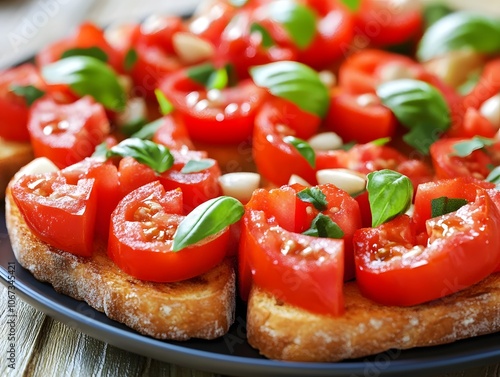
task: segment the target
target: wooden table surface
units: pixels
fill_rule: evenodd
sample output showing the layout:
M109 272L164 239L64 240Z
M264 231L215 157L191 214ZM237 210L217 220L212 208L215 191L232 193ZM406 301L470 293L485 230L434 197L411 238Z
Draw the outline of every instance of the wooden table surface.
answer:
M16 369L9 368L8 353L9 317L7 288L0 284L0 376L118 376L180 376L211 377L216 375L205 371L194 370L186 366L180 366L159 361L128 352L88 336L79 331L53 319L19 299L16 302ZM11 64L33 54L40 46L63 36L75 25L83 19L90 19L102 24L108 24L117 19L132 17L141 17L153 12L178 12L185 13L193 9L198 0L164 0L158 3L152 0L100 1L84 1L72 2L65 0L8 1L0 0L0 67ZM500 359L499 364L444 374L440 377L500 377ZM480 9L500 14L500 0L449 0L463 8Z

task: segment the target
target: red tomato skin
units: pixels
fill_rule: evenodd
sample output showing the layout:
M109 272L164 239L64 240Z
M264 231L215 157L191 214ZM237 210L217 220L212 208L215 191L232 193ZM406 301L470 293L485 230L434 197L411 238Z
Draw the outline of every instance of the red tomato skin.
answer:
M58 249L83 257L91 257L93 250L94 225L96 215L97 199L95 193L93 179L82 179L74 184L69 184L63 174L54 173L45 175L25 175L15 182L11 187L12 196L31 231L42 241ZM36 184L36 188L32 187Z
M476 85L463 99L463 104L464 108L470 108L479 109L482 104L488 99L500 92L500 58L495 58L485 64L478 83Z
M220 91L220 100L214 101L207 99L208 91L201 85L191 80L188 76L187 70L180 70L165 78L160 84L160 88L178 111L181 120L187 129L190 137L194 142L201 142L217 144L234 144L249 140L251 136L257 111L268 97L267 91L254 85L250 80L243 80L235 87L228 87Z
M96 146L102 142L110 132L110 126L103 107L90 97L86 96L71 104L61 104L49 98L37 100L32 107L28 127L35 156L39 157L43 156L48 158L61 168L66 167L80 161L94 152Z
M167 191L179 188L182 190L184 197L184 212L188 213L201 204L210 199L220 196L222 192L219 182L219 178L222 173L216 161L213 166L198 172L188 173L182 173L181 171L184 164L177 164L167 171L161 174L158 178Z
M187 130L180 116L176 114L170 114L162 117L162 125L158 128L153 137L152 141L166 146L170 149L181 150L193 150L194 146Z
M311 237L287 231L277 225L271 218L267 218L263 211L249 210L245 214L242 220L242 235L239 254L240 290L243 298L247 297L249 284L248 279L250 273L253 284L259 286L274 295L277 299L310 311L315 313L336 316L342 315L344 311L344 303L342 291L343 281L343 241L331 239ZM321 250L325 258L319 263L313 258L305 258L291 254L285 256L279 251L285 241L307 244L316 249Z
M418 37L421 32L423 23L422 12L418 9L406 11L401 8L396 6L386 5L382 2L374 0L363 0L361 3L361 8L357 13L355 17L356 21L356 25L355 29L360 36L364 37L369 44L375 46L386 46L400 44Z
M157 282L172 282L186 280L205 273L222 261L225 256L229 246L229 233L228 228L213 236L201 242L183 249L177 252L172 252L172 237L175 230L184 217L182 215L182 194L178 189L166 192L159 182L155 181L131 192L119 203L111 217L110 231L108 247L108 255L124 272L138 279ZM167 234L165 239L148 239L148 225L141 225L141 218L138 211L147 202L152 202L162 207L153 224L161 230L165 230Z
M432 199L443 197L464 199L472 203L476 198L478 186L486 189L495 187L495 184L470 177L458 177L450 179L442 179L421 184L417 188L414 201L413 220L416 226L417 233L426 231L426 223L431 217L431 203Z
M99 47L107 56L107 63L113 67L116 71L121 72L122 70L122 62L118 53L108 42L104 36L104 33L102 29L94 24L89 22L85 22L78 26L78 27L74 34L64 39L62 39L40 50L36 56L36 63L38 67L42 67L46 65L61 59L64 52L71 49L78 48L82 48Z
M140 187L152 182L153 182L159 179L153 169L148 166L138 162L133 158L128 156L121 159L118 166L118 175L121 198Z
M311 184L316 184L315 170L299 152L290 144L283 141L284 136L294 136L301 139L306 140L315 134L320 124L320 118L315 115L304 112L290 102L277 98L266 103L256 116L253 136L252 151L253 158L259 172L265 179L278 186L287 184L292 174L298 175Z
M355 253L357 269L356 273L357 283L362 293L378 303L385 305L412 306L437 299L466 288L486 277L498 268L500 259L500 236L497 231L500 221L500 213L484 189L478 186L476 198L474 202L462 207L456 212L428 220L426 225L429 242L418 247L420 251L417 256L408 256L408 263L403 263L401 258L390 257L386 260L369 260L384 247L394 252L398 246L400 251L409 252L418 243L413 221L407 215L401 215L377 228L368 228L357 231L354 236ZM453 231L445 231L452 227Z
M380 104L364 106L357 103L357 97L346 93L332 93L329 110L325 122L328 128L339 135L344 142L356 141L358 143L367 143L377 139L388 137L392 137L395 133L397 122L390 109Z
M500 163L500 152L499 154L500 143L496 143L492 146L486 147L487 153L483 150L475 150L469 156L463 157L457 156L454 149L454 145L458 143L470 141L468 138L446 138L435 141L430 147L430 154L436 177L441 179L446 178L453 178L461 176L472 176L479 179L485 179L488 175L490 171L488 167L492 165L495 166Z
M11 68L0 73L0 114L2 114L0 121L0 137L8 141L28 142L30 138L27 126L29 114L29 108L24 98L18 96L12 92L12 86L26 86L31 85L43 91L45 90L45 85L39 73L34 65L30 63L26 63L17 67Z

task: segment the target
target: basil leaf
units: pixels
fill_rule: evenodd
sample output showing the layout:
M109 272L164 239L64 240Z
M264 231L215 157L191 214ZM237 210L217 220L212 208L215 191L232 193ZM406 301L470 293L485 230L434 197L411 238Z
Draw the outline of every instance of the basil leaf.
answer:
M213 159L202 159L200 160L189 160L183 167L180 172L185 174L199 172L207 169L213 166L214 166L215 162Z
M276 0L272 2L269 2L265 8L264 8L270 18L274 21L282 24L285 29L296 46L301 50L306 49L312 42L316 34L316 14L308 7L291 0Z
M102 158L106 159L108 158L107 155L109 150L106 142L104 141L96 146L94 151L91 157Z
M124 62L123 62L125 70L129 72L133 69L138 59L138 55L136 50L132 48L127 51L127 52L124 58Z
M427 61L452 51L463 50L471 50L479 53L492 54L500 52L500 21L484 15L465 11L452 13L440 19L427 29L420 41L417 51L417 56L420 61Z
M230 72L229 74L228 70L228 66L218 69L211 63L207 63L192 67L187 70L187 76L192 80L202 85L208 89L223 89L228 85Z
M102 104L108 109L118 111L124 110L126 103L126 95L124 89L120 84L116 73L107 65L101 61L95 58L86 56L72 56L44 66L41 71L44 79L48 84L68 84L75 93L81 96L89 95Z
M407 143L415 148L420 152L426 155L428 154L430 145L439 138L440 134L449 128L451 124L451 120L449 107L442 94L434 87L422 81L410 79L400 79L387 82L380 85L377 89L377 94L384 105L391 109L398 120L407 128L411 131L409 135L403 138Z
M301 201L311 203L318 210L322 211L326 209L328 204L326 199L326 195L317 187L309 187L304 189L297 193L298 197Z
M328 238L341 239L344 235L344 233L337 223L334 222L329 216L319 213L313 220L310 228L302 233L305 235L323 238Z
M146 124L139 130L131 135L131 138L148 139L152 139L157 130L163 125L164 120L162 117L151 122Z
M480 70L477 70L477 71L469 73L465 82L462 83L457 89L458 93L464 96L470 93L476 86L480 80L481 76L481 74Z
M318 72L307 66L299 62L287 61L280 61L254 67L250 69L250 73L255 84L260 87L267 88L274 95L288 100L292 102L304 111L323 117L326 115L329 105L329 94L328 90L319 77Z
M86 56L95 58L105 63L108 61L108 56L101 48L93 46L88 48L77 48L69 49L63 52L61 56L61 59L74 56Z
M431 216L432 218L444 215L445 214L457 211L460 208L468 203L467 199L459 198L449 198L444 196L437 198L431 200Z
M125 124L121 125L119 128L120 132L122 132L125 136L130 137L140 131L148 122L146 119L141 116L141 117L136 118L131 120Z
M377 146L382 146L388 144L391 140L391 138L389 137L383 137L385 138L381 138L373 140L370 143Z
M17 85L12 85L10 88L11 91L17 95L24 98L25 102L27 106L31 106L36 100L44 96L45 92L39 89L32 85L23 86Z
M262 46L266 48L267 48L271 47L275 45L275 41L274 40L270 34L264 27L257 23L253 23L250 27L250 32L251 34L255 33L259 33L261 36L262 42Z
M314 149L305 141L301 139L297 138L293 136L287 136L283 138L284 143L285 142L292 145L306 160L312 168L315 168L315 160L316 158Z
M482 149L495 143L493 139L486 138L484 137L476 136L469 140L453 144L454 155L461 157L466 157L473 153L474 151Z
M361 0L341 0L341 1L349 10L353 12L357 12L360 9L361 5Z
M144 140L136 138L129 138L122 141L108 150L106 157L111 157L115 156L126 157L128 156L133 157L137 161L150 167L158 173L162 173L170 169L174 162L174 158L168 148L160 144L155 143L149 140Z
M235 223L240 220L244 213L244 207L242 203L234 198L226 196L222 196L209 200L203 203L190 212L179 225L174 235L172 250L177 251L194 244L204 239L209 236L216 234L228 226Z
M372 215L372 227L376 227L392 219L398 215L406 212L411 205L413 194L413 186L411 180L406 176L391 170L385 169L367 174L367 188L370 207Z
M442 3L434 3L430 4L425 4L423 11L423 16L426 30L428 28L442 18L453 12L453 10L448 6Z
M154 90L155 95L160 107L161 114L163 115L167 115L171 113L174 109L173 104L167 99L165 95L161 90L157 88L157 89Z
M491 170L489 174L485 179L487 181L496 184L496 189L499 189L500 187L500 166L497 166Z

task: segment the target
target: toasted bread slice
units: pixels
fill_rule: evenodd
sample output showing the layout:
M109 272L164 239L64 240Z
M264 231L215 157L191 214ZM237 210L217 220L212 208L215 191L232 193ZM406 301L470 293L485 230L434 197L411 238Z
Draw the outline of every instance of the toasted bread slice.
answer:
M10 180L19 169L33 159L33 151L30 143L14 142L7 141L1 138L0 139L0 198L4 198L6 188Z
M392 349L404 349L449 343L466 338L500 331L500 273L495 273L472 287L435 301L411 307L382 306L362 296L354 281L344 285L346 313L338 318L314 314L278 301L274 296L257 287L253 287L249 299L247 311L247 335L249 343L268 358L295 361L335 361L372 355Z
M39 280L52 284L56 291L87 302L90 306L105 313L109 318L123 323L140 333L161 339L184 340L191 338L212 339L224 335L234 321L235 303L235 274L233 261L228 258L207 273L192 279L176 283L155 283L138 280L121 271L108 257L103 243L96 243L93 258L82 258L54 248L39 240L30 230L26 224L7 188L6 203L6 222L13 250L18 262Z

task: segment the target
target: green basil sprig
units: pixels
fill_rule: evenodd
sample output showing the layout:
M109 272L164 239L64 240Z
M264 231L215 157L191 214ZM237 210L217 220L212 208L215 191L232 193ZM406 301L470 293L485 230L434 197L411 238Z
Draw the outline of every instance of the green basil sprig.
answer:
M451 198L443 196L443 197L436 198L431 200L431 217L433 218L439 216L445 215L445 214L457 211L460 208L468 203L467 199L460 198Z
M194 244L204 239L209 236L216 234L228 226L235 223L240 220L244 213L244 207L241 202L234 198L226 196L221 196L207 201L203 203L190 212L179 225L174 235L172 250L177 251Z
M496 142L492 139L478 136L475 136L469 140L465 141L458 142L453 145L454 155L461 157L466 157L473 153L474 151L483 149L485 147L493 145Z
M500 20L495 19L484 15L466 11L452 13L438 20L426 30L419 44L417 52L417 56L420 61L427 61L452 51L468 49L480 53L491 54L500 52Z
M398 215L406 212L409 208L411 204L413 196L413 186L411 180L406 176L394 171L387 169L378 171L367 174L367 188L370 207L372 215L372 227L376 227L392 219Z
M497 191L498 190L500 190L500 166L497 166L492 169L488 175L485 180L489 182L495 183Z
M349 10L353 12L357 12L360 9L361 5L361 0L341 0L341 1Z
M169 149L162 145L149 140L144 140L137 138L129 138L122 141L118 144L110 148L106 153L106 158L115 157L113 156L125 157L129 156L132 157L137 161L150 167L158 173L162 173L171 168L174 162L174 158L170 152Z
M298 198L302 201L310 203L318 210L322 211L326 209L328 204L326 199L326 195L322 192L320 188L316 187L309 187L304 189L297 193Z
M341 239L344 235L344 233L337 223L332 220L329 216L319 213L313 220L310 228L302 233L305 235L323 238L328 238Z
M311 167L315 168L316 157L314 149L310 145L310 144L303 140L299 138L292 136L285 136L282 141L292 145L306 160Z
M138 54L136 50L132 48L130 48L127 52L124 58L123 65L126 71L129 72L133 69L138 59Z
M101 48L94 46L87 48L74 48L66 50L62 53L61 58L62 59L74 56L86 56L95 58L105 63L108 61L108 56Z
M88 56L71 56L47 65L42 68L41 72L44 79L48 84L67 84L77 94L81 96L90 95L98 102L108 109L118 111L124 110L126 103L126 95L124 89L118 80L117 74L107 65L98 59Z
M266 88L275 96L286 99L292 102L304 111L323 117L326 115L329 105L329 92L316 71L304 64L292 61L280 61L254 67L250 69L250 73L255 84L260 87Z
M258 33L261 35L262 41L262 46L266 48L267 48L271 47L275 45L275 42L273 38L269 32L261 25L257 23L253 23L250 27L250 33Z
M32 85L23 86L17 85L12 85L10 88L11 91L17 95L24 98L25 101L28 106L30 106L38 99L45 95L45 92Z
M285 29L296 46L301 50L306 49L312 42L316 34L316 15L310 8L295 1L291 0L277 0L268 3L265 7L265 10L270 18L278 23L282 24Z
M228 86L229 82L230 74L230 67L226 66L221 68L216 68L212 63L207 63L188 68L187 72L187 76L192 80L204 86L207 90L213 89L217 89L221 90Z
M451 119L449 107L442 94L433 86L423 81L411 79L400 79L381 84L377 89L377 94L384 105L391 109L396 118L410 131L403 136L404 141L416 149L424 155L428 154L430 145L438 139L440 135L450 127L451 123Z
M173 112L174 108L173 104L169 101L165 95L161 90L157 88L157 89L154 90L154 93L158 102L160 109L162 115L167 115Z

